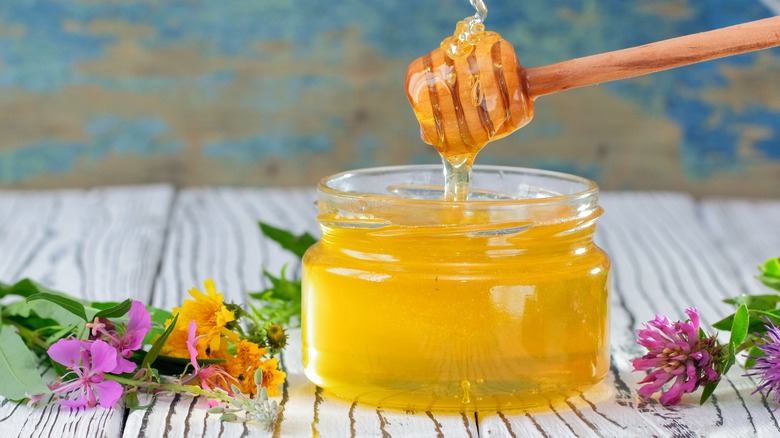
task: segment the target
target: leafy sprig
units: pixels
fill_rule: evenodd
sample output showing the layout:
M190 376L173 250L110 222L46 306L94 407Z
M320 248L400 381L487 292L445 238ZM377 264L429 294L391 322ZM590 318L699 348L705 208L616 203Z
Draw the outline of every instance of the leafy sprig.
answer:
M288 264L282 267L280 275L276 276L264 269L262 274L270 283L270 287L262 291L249 293L250 297L260 302L262 306L255 306L250 303L252 310L263 319L273 321L285 325L296 325L300 323L300 317L302 301L301 295L302 285L300 279L287 278ZM264 235L278 244L284 249L295 255L299 263L308 249L318 241L308 233L298 235L259 221L259 226Z
M133 409L148 407L151 403L141 404L138 395L142 391L153 398L159 393L172 392L206 396L211 400L232 405L240 404L245 415L239 419L234 412L225 419L258 421L268 428L276 421L276 404L269 402L267 390L262 384L262 371L259 365L255 374L258 398L243 394L235 385L227 392L216 386L209 388L189 384L198 369L206 379L205 371L227 361L222 358L199 358L191 351L189 360L161 354L175 329L180 315L129 299L119 302L89 302L43 286L26 278L12 285L0 283L0 298L17 298L13 302L0 307L0 378L4 382L0 387L0 395L11 400L29 399L33 403L53 392L56 397L74 385L68 376L78 372L99 373L102 384L114 385L118 392L107 403L112 406L120 395L124 395L126 407ZM86 357L95 352L90 350L111 348L95 333L103 333L108 336L133 336L138 345L149 345L148 349L119 347L115 351L136 364L134 373L119 371L118 362L100 355L100 359L63 362L62 353L57 356L51 351L66 352L73 351L71 347L86 349L80 357ZM241 318L251 316L245 323L262 327L265 338L256 348L267 347L266 354L276 354L286 345L286 335L282 327L260 319L255 313L241 310L232 323L240 337L251 342L236 321ZM51 384L38 372L36 356L49 361L58 376ZM134 332L139 323L138 314L146 315L142 331ZM65 401L82 403L79 398ZM231 308L242 309L230 303ZM270 379L269 384L279 383ZM115 332L121 324L122 330Z

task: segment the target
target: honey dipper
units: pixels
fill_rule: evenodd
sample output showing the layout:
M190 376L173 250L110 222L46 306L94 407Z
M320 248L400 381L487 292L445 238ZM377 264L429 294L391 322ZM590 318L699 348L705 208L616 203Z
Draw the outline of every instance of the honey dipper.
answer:
M532 68L524 68L518 61L512 46L495 32L485 31L481 23L466 30L467 22L459 22L454 36L443 40L441 47L412 62L407 71L406 83L408 96L421 127L422 140L431 144L453 165L470 164L481 148L490 141L504 137L530 122L533 116L535 99L541 96L569 89L637 76L722 57L773 47L780 45L780 15L769 18L639 46Z

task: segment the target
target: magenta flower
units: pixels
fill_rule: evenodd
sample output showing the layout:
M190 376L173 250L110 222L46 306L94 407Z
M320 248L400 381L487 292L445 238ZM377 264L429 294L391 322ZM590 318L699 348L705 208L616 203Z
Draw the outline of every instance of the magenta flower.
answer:
M753 393L768 389L767 395L770 395L774 390L774 398L776 402L780 403L780 375L780 330L768 320L766 326L767 333L756 342L756 346L762 351L763 355L755 358L755 365L744 375L749 376L756 376L761 379L757 388Z
M700 321L697 309L690 308L685 311L689 317L688 321L671 323L665 316L658 314L655 319L646 323L645 328L638 330L638 343L649 350L643 357L632 360L635 371L652 371L638 383L646 384L639 389L639 395L646 398L661 390L666 383L673 382L658 400L665 405L674 405L679 403L683 394L693 392L701 385L717 381L720 377L714 366L720 358L721 347L713 337L699 338L699 327Z
M186 343L190 356L193 372L188 376L182 379L182 383L187 384L193 383L199 380L201 387L205 390L211 391L217 388L226 391L229 395L233 395L231 385L239 385L238 380L223 369L213 364L201 368L197 361L197 341L206 335L196 337L197 327L196 321L192 320L189 324L188 329L188 339ZM209 399L208 403L211 407L218 405L217 401Z
M110 372L116 374L130 372L136 369L136 364L128 360L132 355L134 351L140 349L144 338L151 327L151 318L145 306L140 301L134 300L129 311L127 324L123 323L117 328L110 320L103 318L96 318L93 322L85 325L92 330L90 339L102 339L116 349L117 355L117 361L116 368Z
M123 388L118 382L104 380L104 374L112 371L117 366L117 352L112 346L102 340L88 341L82 341L75 339L60 339L48 349L49 356L57 362L67 367L70 371L48 386L58 399L60 404L70 408L93 407L99 403L102 407L107 408L113 406L123 394ZM69 380L63 380L70 376L74 377Z

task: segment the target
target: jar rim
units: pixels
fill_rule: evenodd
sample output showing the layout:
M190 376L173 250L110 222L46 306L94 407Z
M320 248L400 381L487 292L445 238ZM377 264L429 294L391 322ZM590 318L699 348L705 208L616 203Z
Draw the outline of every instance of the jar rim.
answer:
M529 176L547 178L581 185L583 189L564 194L556 194L549 196L526 198L498 199L470 199L466 201L453 201L441 199L417 199L397 196L390 193L368 193L360 191L347 191L332 187L331 184L350 178L364 176L397 173L405 171L432 172L442 172L442 166L434 164L424 164L422 165L404 165L373 167L345 171L324 177L318 184L318 191L326 196L341 198L345 200L371 200L392 203L440 205L441 206L459 206L466 205L486 207L494 206L527 205L558 203L569 203L597 196L599 192L599 187L597 183L587 178L562 172L542 169L509 166L487 165L474 165L471 174L507 172L517 174L525 174Z

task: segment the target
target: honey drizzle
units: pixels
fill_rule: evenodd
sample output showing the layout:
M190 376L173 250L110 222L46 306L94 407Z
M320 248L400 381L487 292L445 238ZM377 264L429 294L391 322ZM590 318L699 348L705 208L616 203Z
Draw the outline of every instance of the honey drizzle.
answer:
M463 142L469 149L466 154L451 155L445 137L441 134L440 139L443 144L437 148L442 159L444 171L445 182L444 199L450 201L468 201L471 169L477 153L484 145L476 142L471 134L463 109L460 97L457 75L452 82L445 81L450 90L457 119L459 133ZM462 22L465 26L458 25L459 32L453 36L460 44L450 45L450 50L444 52L445 62L448 68L455 69L453 56L465 45L470 45L474 40L475 35L484 33L484 23L488 10L483 0L469 0L475 11L475 15L465 18ZM468 54L467 60L471 74L471 79L467 85L472 96L471 103L478 107L480 123L490 139L495 132L492 121L487 110L484 97L481 93L481 85L478 73L477 61L472 48ZM439 127L441 113L438 107L433 109L437 122L437 132ZM431 102L438 102L438 96L434 96L429 85L429 90ZM430 62L430 56L426 59Z

